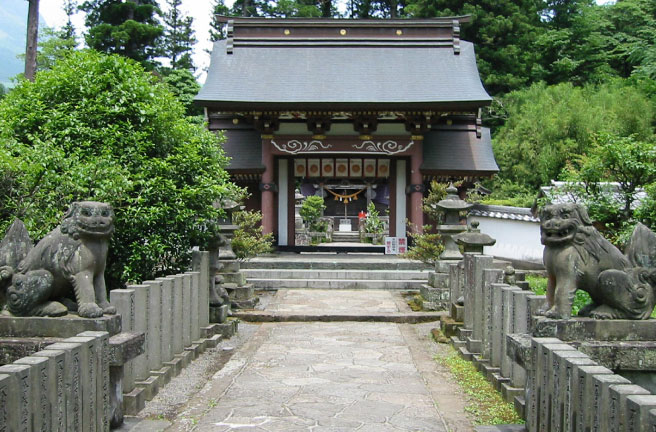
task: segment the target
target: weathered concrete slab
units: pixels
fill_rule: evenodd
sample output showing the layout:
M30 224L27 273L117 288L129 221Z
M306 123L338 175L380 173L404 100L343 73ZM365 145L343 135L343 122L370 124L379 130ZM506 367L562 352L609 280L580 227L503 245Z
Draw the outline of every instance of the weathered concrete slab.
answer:
M63 317L22 317L0 316L0 334L4 337L52 337L61 338L72 337L84 331L107 331L112 335L120 333L121 329L121 318L116 315L105 315L99 318L81 318L76 315L70 314Z
M573 341L577 342L586 341L652 341L656 332L656 319L642 320L596 320L588 318L575 318L568 320L556 320L540 317L535 322L533 335L537 337L556 337L563 341Z

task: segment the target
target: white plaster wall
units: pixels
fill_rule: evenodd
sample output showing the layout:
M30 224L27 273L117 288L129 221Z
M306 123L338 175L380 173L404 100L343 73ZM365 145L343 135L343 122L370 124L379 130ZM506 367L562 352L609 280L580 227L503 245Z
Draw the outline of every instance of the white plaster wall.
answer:
M496 245L489 247L485 247L484 253L500 258L520 260L536 263L542 263L543 246L540 242L540 226L538 222L531 222L476 216L469 216L468 221L469 225L472 221L478 221L481 232L489 235L496 240Z

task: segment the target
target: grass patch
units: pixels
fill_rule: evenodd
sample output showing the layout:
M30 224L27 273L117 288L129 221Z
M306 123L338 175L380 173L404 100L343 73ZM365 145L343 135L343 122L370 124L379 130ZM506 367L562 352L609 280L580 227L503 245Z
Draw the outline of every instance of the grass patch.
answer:
M411 297L407 300L407 303L411 309L411 310L416 312L423 311L423 304L424 300L422 296L418 294Z
M513 405L504 401L501 396L475 367L472 363L464 359L452 348L450 353L444 357L436 357L436 361L448 368L466 394L468 402L465 410L474 416L474 423L478 425L511 424L519 424L524 422L515 410Z
M532 291L539 295L543 295L546 293L547 283L547 278L543 276L535 275L527 275L526 278ZM572 310L572 316L576 316L581 308L582 308L592 301L588 293L582 290L577 290L575 294Z
M531 290L537 294L542 295L546 294L547 278L539 275L527 275L526 279L529 283ZM592 301L588 293L581 290L576 290L575 297L572 309L572 316L576 316L580 309ZM656 309L651 312L651 318L656 318Z

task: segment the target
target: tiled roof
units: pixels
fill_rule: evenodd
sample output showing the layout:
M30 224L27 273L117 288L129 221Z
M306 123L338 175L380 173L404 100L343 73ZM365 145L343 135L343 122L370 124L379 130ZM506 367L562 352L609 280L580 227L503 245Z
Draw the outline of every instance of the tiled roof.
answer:
M505 219L529 222L539 222L540 220L532 214L531 209L526 208L503 206L476 204L469 213L470 216L475 216L492 218Z
M241 171L246 172L259 172L264 171L264 166L262 163L262 141L258 132L249 130L224 130L226 140L223 146L226 154L231 158L228 168L229 172Z
M227 109L233 106L245 107L261 104L284 106L291 104L331 104L331 108L363 104L388 104L394 106L456 106L471 107L487 105L491 99L482 86L477 69L473 44L461 40L461 53L456 55L451 47L358 47L338 46L290 47L258 46L235 49L231 55L226 52L226 40L215 42L207 79L195 100L201 105Z
M477 137L475 130L451 130L433 131L426 134L424 140L424 160L421 167L422 173L438 174L443 173L481 174L482 175L495 173L499 170L492 151L490 132L489 128L482 128L480 138Z

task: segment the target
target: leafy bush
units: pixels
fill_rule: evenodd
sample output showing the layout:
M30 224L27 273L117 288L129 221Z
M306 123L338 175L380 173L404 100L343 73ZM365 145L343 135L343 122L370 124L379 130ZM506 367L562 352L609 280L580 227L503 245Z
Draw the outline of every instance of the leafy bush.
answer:
M326 229L326 224L321 223L320 219L326 207L324 203L323 197L317 196L309 196L304 200L299 212L309 231L314 232L324 232Z
M183 107L163 84L133 61L114 55L110 56L87 50L73 53L55 64L52 69L38 73L35 82L22 81L0 103L0 232L4 232L15 216L23 219L33 237L40 238L57 225L71 201L88 199L109 202L116 211L116 230L110 246L106 276L109 288L118 288L127 281L139 281L188 268L191 246L204 247L213 234L211 226L220 213L211 204L224 197L237 195L238 189L228 182L228 176L224 168L227 162L218 138L202 126L186 119Z
M430 265L434 265L443 251L444 251L444 246L440 235L431 231L433 227L429 225L423 225L423 233L418 233L410 227L408 233L412 240L413 245L403 256L404 258L417 260Z
M273 233L263 234L261 225L262 213L259 211L241 211L233 214L233 223L239 226L239 229L235 231L232 243L232 248L238 259L244 260L261 254L272 252L273 237Z
M535 293L539 295L543 295L546 293L547 285L547 278L542 276L534 275L527 275L526 279L529 283L530 289ZM575 294L572 310L572 316L576 316L578 314L579 310L591 302L591 298L587 292L581 290L577 290Z
M367 207L367 215L365 219L364 226L365 232L371 234L383 234L385 229L384 223L381 219L378 211L377 211L374 203L370 202Z

